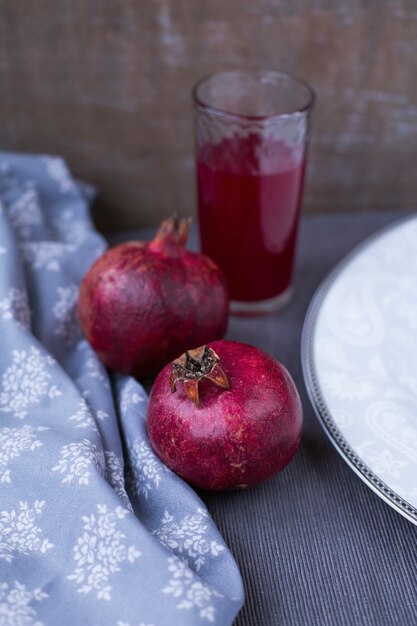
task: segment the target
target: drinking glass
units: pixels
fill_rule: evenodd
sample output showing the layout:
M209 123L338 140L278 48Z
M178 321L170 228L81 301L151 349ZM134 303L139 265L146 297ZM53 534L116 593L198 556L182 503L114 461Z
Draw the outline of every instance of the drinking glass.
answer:
M259 315L279 310L290 301L293 291L293 269L306 163L306 155L314 93L307 83L285 73L266 70L235 70L219 72L201 80L193 89L193 102L195 114L196 161L200 235L202 251L219 265L226 275L231 297L231 312L238 315Z

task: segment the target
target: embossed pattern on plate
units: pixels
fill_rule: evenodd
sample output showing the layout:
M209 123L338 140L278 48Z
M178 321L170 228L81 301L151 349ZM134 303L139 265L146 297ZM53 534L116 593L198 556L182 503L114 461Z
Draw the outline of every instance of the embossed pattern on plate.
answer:
M417 216L413 215L380 231L357 247L331 272L318 289L310 305L304 324L302 340L302 366L307 389L314 408L328 436L347 462L374 491L412 522L417 524Z

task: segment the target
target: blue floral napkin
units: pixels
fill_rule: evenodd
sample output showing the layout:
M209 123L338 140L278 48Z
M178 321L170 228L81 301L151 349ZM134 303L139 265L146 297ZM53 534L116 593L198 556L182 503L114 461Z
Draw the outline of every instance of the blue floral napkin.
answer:
M104 240L95 232L89 217L88 189L74 181L61 158L0 153L0 626L196 626L202 624L230 625L243 602L242 582L236 565L202 502L190 488L159 461L148 443L145 421L147 397L142 387L132 378L118 377L112 386L107 374L79 330L75 313L79 284L90 265L105 248Z

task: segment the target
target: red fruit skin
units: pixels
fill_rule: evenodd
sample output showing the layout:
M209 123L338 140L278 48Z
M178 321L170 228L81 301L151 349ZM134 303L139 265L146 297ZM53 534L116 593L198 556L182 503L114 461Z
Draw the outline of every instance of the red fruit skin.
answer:
M224 336L227 326L229 299L223 272L206 256L188 251L171 243L155 245L142 242L128 242L110 249L95 262L86 275L81 285L77 311L80 324L87 339L104 364L113 369L140 378L147 378L155 375L169 362L177 357L191 346L198 346Z
M164 368L155 381L149 399L147 423L150 442L155 451L167 466L190 483L200 488L212 490L226 490L251 486L271 477L285 467L296 453L301 436L303 419L301 402L295 385L287 370L283 366L255 347L231 341L217 341L208 345L220 356L220 364L230 383L230 390L222 390L207 379L199 382L200 408L196 407L187 397L181 382L177 383L177 391L172 393L168 381L172 370L170 365Z

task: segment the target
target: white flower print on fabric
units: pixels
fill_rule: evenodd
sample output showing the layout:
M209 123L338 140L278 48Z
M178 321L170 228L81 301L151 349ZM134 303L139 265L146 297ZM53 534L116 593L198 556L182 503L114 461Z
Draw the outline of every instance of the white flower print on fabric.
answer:
M130 409L137 413L142 412L145 408L144 404L146 403L147 397L145 393L138 383L132 379L130 379L124 388L120 398L120 411L122 415L128 414Z
M145 402L145 398L137 393L133 393L131 397L131 402L134 404L140 404Z
M47 173L51 179L58 183L60 191L64 193L76 189L75 184L71 176L69 171L64 162L61 158L46 155L41 158L45 164Z
M154 488L158 488L160 484L161 478L160 466L154 454L149 445L143 441L136 440L133 445L128 445L128 453L130 466L127 481L129 490L136 495L142 495L147 499L150 491Z
M0 583L0 626L43 626L43 623L37 620L37 612L31 605L36 602L40 602L49 596L39 588L30 590L23 584L15 580L13 583L4 582Z
M102 410L93 411L88 404L85 398L80 399L77 411L69 417L69 420L75 423L75 428L92 428L96 430L97 426L94 417L98 420L103 420L110 416Z
M87 428L89 427L96 428L96 424L93 417L90 409L85 399L80 399L79 402L77 411L70 416L68 420L75 422L76 428Z
M65 287L57 287L58 299L54 305L52 311L57 323L54 334L62 337L66 345L70 346L74 345L81 336L81 332L78 321L76 311L79 289L76 284L71 284Z
M124 472L124 467L122 462L116 454L112 451L105 451L104 455L105 457L105 471L104 475L106 480L114 490L127 508L132 511L131 505L125 489Z
M145 397L139 394L135 391L132 391L131 386L136 387L136 383L131 384L129 382L122 395L120 406L121 414L124 415L132 405L136 406L145 403Z
M75 219L72 211L65 211L60 217L60 221L55 224L59 230L62 240L78 248L83 244L90 234L90 230L85 221ZM103 250L104 252L105 245L103 241Z
M27 181L16 199L6 206L6 211L12 225L22 239L28 239L31 235L31 231L32 227L42 224L42 216L39 203L39 196L37 191L32 182Z
M8 163L2 162L0 169L0 194L3 200L1 206L7 215L13 228L21 238L26 239L30 237L32 227L41 225L43 221L42 216L38 192L34 181L30 180L22 181L12 174Z
M22 427L15 428L3 427L0 431L0 483L11 483L11 470L8 466L12 461L20 456L23 452L35 450L43 445L35 434L49 429L45 427L36 427L29 425L25 425Z
M59 259L65 256L69 253L74 252L76 248L72 245L53 241L41 241L39 242L25 242L21 243L20 247L23 259L34 269L45 269L51 271L58 272L60 269Z
M16 288L10 288L6 297L0 300L0 314L3 320L7 320L14 319L19 324L28 330L30 330L31 322L31 315L26 292Z
M124 470L122 462L113 451L106 451L104 452L88 439L86 438L79 442L74 442L64 445L61 451L60 460L52 469L52 471L59 472L63 475L62 483L70 483L75 482L79 485L88 485L92 471L97 470L115 491L126 507L131 510L131 505L124 486Z
M74 249L78 249L89 237L93 230L93 226L87 216L83 216L83 219L78 219L73 209L65 209L64 211L60 212L58 216L52 220L54 236L53 239L57 239L67 244L70 244ZM101 253L105 251L106 246L103 240Z
M79 485L88 485L90 476L92 471L97 470L104 476L104 452L88 439L85 438L81 441L64 445L61 451L60 460L51 470L63 474L62 483L70 483L75 482Z
M207 524L205 521L208 517L207 513L204 509L198 508L196 514L183 517L178 521L167 511L164 512L161 527L151 533L156 536L160 542L179 556L185 559L190 566L194 566L197 572L204 565L206 556L210 555L216 558L225 548L214 540L210 541L206 540Z
M54 359L48 355L44 357L38 349L32 346L30 350L12 351L12 364L7 368L2 377L0 399L0 412L13 414L16 418L23 418L27 415L28 407L39 404L42 399L47 398L54 399L62 394L56 385L51 384L52 377L47 367L55 363Z
M99 382L106 388L110 388L108 377L106 371L104 367L96 355L90 354L87 358L85 362L89 377L95 379ZM85 347L85 342L79 344L80 347Z
M74 573L68 576L68 580L73 580L77 586L79 593L87 594L94 591L98 599L110 600L112 588L109 582L113 574L120 572L122 563L134 563L141 555L134 545L127 546L124 542L126 536L118 527L118 523L129 513L125 508L117 507L114 512L109 511L106 505L97 505L98 515L93 514L82 517L84 533L78 539L73 549L73 554L76 564Z
M37 517L41 516L45 501L35 501L32 508L27 503L20 500L18 510L0 511L0 558L9 563L13 561L15 553L25 554L26 555L32 552L37 552L44 553L53 547L53 544L47 539L42 538L42 529L36 525L37 521Z
M198 579L191 569L185 563L176 556L168 558L168 570L171 575L169 582L162 590L163 593L171 595L178 600L175 608L189 610L194 609L198 611L200 617L210 622L215 622L216 613L212 601L214 597L224 597L220 593Z

